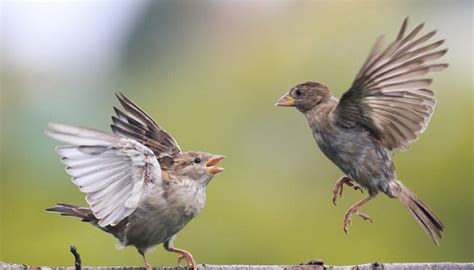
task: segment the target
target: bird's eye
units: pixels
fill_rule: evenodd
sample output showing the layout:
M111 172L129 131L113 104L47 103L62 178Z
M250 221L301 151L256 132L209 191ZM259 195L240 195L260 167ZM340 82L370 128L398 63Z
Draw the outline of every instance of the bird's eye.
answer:
M194 160L194 164L195 162L196 164L201 163L201 159L199 158L195 158Z
M296 97L300 97L304 94L303 93L300 89L297 89L297 91L296 89L294 93Z

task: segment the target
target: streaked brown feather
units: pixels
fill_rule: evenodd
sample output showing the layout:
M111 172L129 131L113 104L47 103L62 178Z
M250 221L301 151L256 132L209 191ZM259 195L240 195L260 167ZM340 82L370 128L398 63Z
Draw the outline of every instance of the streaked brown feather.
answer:
M181 152L179 146L172 136L158 125L152 118L130 100L122 94L118 94L116 95L125 111L122 111L114 106L114 110L117 115L112 117L112 123L111 127L114 133L121 136L134 139L151 149L158 158L165 155L171 156Z
M433 91L427 89L433 80L422 77L429 73L443 70L449 66L445 64L435 64L429 63L445 55L448 49L434 51L445 42L441 40L427 44L425 43L435 35L436 30L417 38L425 24L420 24L406 34L408 20L405 19L395 40L382 50L383 36L378 38L368 58L357 75L351 88L345 92L336 108L333 112L336 117L338 124L349 128L361 125L365 127L389 150L406 149L412 141L416 140L425 129L431 117L435 103Z
M425 42L435 35L437 31L436 30L428 33L409 44L406 45L402 48L396 53L395 53L394 57L396 57L413 48Z

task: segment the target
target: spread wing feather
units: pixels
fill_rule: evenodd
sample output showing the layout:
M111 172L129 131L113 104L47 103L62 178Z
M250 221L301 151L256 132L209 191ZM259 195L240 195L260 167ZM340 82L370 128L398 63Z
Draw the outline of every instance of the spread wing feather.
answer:
M133 139L139 142L153 151L158 158L165 155L172 156L180 152L181 152L178 144L173 137L155 122L141 109L130 100L122 94L116 94L119 101L124 109L124 112L114 106L114 108L116 115L111 117L113 122L111 126L112 129L115 134L120 136Z
M378 38L369 56L363 65L350 89L345 92L334 112L338 124L348 128L362 125L367 129L389 150L406 149L412 141L416 140L425 129L431 117L435 105L434 92L428 88L433 81L422 77L426 74L443 70L449 66L445 64L435 64L431 62L438 59L446 53L448 49L436 50L445 40L440 40L426 45L428 40L434 36L437 31L433 31L418 38L417 37L425 24L421 24L406 35L408 19L405 19L396 39L383 50L384 36Z
M86 199L94 215L99 221L100 226L116 225L122 220L131 214L137 207L143 196L156 187L161 180L161 169L156 157L152 151L135 140L114 135L91 129L55 123L50 123L46 132L48 136L71 145L63 146L56 149L66 167L67 173L72 176L72 182L77 185L82 192L86 193Z

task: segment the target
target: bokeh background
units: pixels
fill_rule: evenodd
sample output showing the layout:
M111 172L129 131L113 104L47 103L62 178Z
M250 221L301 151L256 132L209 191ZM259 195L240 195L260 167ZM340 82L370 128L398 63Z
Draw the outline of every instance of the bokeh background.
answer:
M351 264L369 262L474 261L473 142L473 6L472 1L129 1L1 1L1 44L0 260L33 265L72 265L72 257L68 250L69 244L77 247L86 265L142 265L142 260L134 248L115 249L116 240L95 228L74 219L44 212L46 208L60 201L85 205L84 197L70 181L53 149L56 143L42 134L49 120L53 120L108 130L113 106L117 104L114 93L121 90L149 113L178 140L183 149L222 153L228 157L223 164L227 171L215 177L208 189L208 202L206 210L179 234L176 245L192 251L199 263L218 264L296 264L318 257L330 264ZM433 245L399 202L381 196L364 208L376 221L372 225L355 217L348 237L342 231L343 214L361 195L348 189L336 208L331 204L331 188L342 173L316 148L303 116L293 110L273 106L276 99L296 83L308 80L318 80L328 85L339 96L348 88L378 35L384 33L394 38L405 16L410 16L410 26L426 21L426 32L438 28L438 38L447 39L446 45L450 50L444 60L450 63L450 68L434 76L438 104L428 129L409 151L394 155L399 177L424 199L444 221L447 229L440 247ZM153 265L174 265L177 257L159 247L148 257Z

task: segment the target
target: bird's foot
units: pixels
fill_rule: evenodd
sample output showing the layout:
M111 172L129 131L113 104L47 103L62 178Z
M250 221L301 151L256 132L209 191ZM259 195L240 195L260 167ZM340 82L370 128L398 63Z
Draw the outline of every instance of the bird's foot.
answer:
M358 211L358 208L354 208L352 207L346 212L344 220L344 225L343 229L346 234L348 234L349 224L350 226L351 222L352 215L356 215L360 217L365 220L370 221L368 222L373 223L373 221L371 217L364 213Z
M358 190L363 194L364 193L362 188L358 185L354 183L353 188L354 190Z
M363 194L363 191L350 177L344 176L337 181L333 188L332 193L332 200L334 205L336 205L336 200L337 202L338 197L342 197L343 189L344 184L348 185L349 187L353 187L354 190L360 190Z
M197 270L197 264L195 260L190 252L184 250L180 250L180 252L177 252L181 254L178 258L178 264L181 264L181 262L185 261L187 265L192 267L193 270Z

